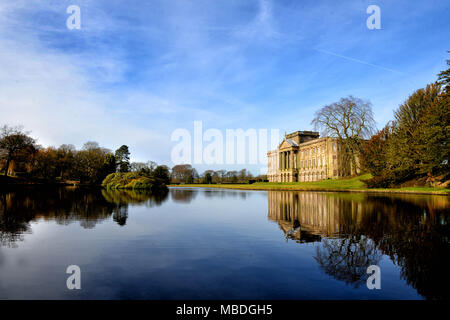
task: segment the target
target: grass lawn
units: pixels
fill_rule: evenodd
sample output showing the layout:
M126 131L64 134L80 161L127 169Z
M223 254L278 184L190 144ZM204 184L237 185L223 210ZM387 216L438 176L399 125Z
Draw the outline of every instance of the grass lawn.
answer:
M219 188L236 189L259 190L282 190L315 191L337 191L372 192L395 193L409 193L432 194L450 195L450 189L443 188L423 187L388 188L384 189L368 189L363 181L371 178L371 174L366 174L357 177L341 179L334 179L309 182L283 182L281 183L259 182L252 184L193 184L171 185L169 187L198 187Z

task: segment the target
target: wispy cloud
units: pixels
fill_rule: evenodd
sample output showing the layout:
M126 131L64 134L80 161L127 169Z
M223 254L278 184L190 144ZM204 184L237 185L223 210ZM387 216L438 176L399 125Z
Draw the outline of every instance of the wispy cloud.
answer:
M362 64L370 66L383 70L399 74L404 75L405 73L400 71L374 64L364 61L347 56L335 53L325 50L317 49L313 49L319 52L337 57L351 61Z

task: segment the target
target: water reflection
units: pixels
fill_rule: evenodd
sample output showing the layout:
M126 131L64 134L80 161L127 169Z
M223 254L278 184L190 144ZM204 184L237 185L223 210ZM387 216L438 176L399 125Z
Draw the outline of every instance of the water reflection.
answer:
M175 188L177 189L172 189L170 193L171 197L172 200L177 203L189 203L194 199L196 198L199 192L197 189L187 189Z
M361 194L342 194L269 191L268 195L269 219L278 223L286 238L302 243L309 242L320 242L314 257L322 270L336 279L358 286L365 281L367 266L378 263L384 254L401 268L401 277L421 295L430 299L450 299L449 289L450 279L448 273L450 263L447 257L450 255L450 229L449 198L444 196L412 196L408 195L388 196Z
M449 197L408 195L388 196L363 194L273 191L267 192L209 189L176 188L160 195L146 192L91 190L75 188L51 189L30 188L0 193L0 269L0 296L11 297L17 283L26 272L16 266L16 253L30 264L35 263L36 270L62 269L69 257L88 262L94 287L128 292L123 297L159 298L163 297L274 298L338 297L344 289L343 298L359 298L368 292L365 286L367 266L374 264L382 266L382 287L379 297L410 297L409 292L430 299L450 299L447 289L450 284L448 257L450 253ZM118 296L84 290L85 298L98 297L106 298ZM60 225L79 224L84 230L42 224L47 221L53 221ZM39 294L41 274L33 279ZM17 247L25 238L28 242L16 250L1 247ZM59 249L57 241L64 241L65 247ZM51 297L61 297L55 288ZM103 275L106 264L112 269ZM106 221L100 229L95 227ZM52 273L47 280L52 281Z
M323 271L336 279L352 285L356 288L365 283L366 279L366 270L371 265L378 265L382 255L372 240L362 236L349 236L348 238L340 239L323 239L322 245L316 248L316 256L314 257Z
M16 242L23 240L24 234L31 233L32 229L30 223L37 220L54 221L62 226L77 222L85 229L93 229L98 223L111 218L119 225L125 226L128 216L128 206L133 203L151 207L159 205L167 198L168 192L153 194L146 192L108 190L71 188L26 188L21 190L0 193L0 246L16 247Z

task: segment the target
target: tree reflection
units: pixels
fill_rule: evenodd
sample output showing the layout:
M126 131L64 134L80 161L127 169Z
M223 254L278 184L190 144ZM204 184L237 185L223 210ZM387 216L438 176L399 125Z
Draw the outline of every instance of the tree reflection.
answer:
M29 232L30 228L29 223L33 218L29 216L18 215L11 211L7 210L8 207L7 202L7 195L4 193L0 195L0 246L15 247L16 242L23 240L23 233Z
M140 204L144 205L148 207L158 206L167 199L168 194L168 190L163 190L157 193L153 193L148 190L110 190L102 189L102 194L105 200L110 203L117 204Z
M119 226L125 226L127 221L129 204L139 203L151 207L159 205L167 199L167 191L155 195L147 192L125 191L108 191L97 189L67 188L34 188L30 187L8 192L0 192L0 246L14 247L18 241L22 241L24 234L32 232L30 222L39 220L52 221L62 225L68 225L77 221L84 229L93 229L98 223L112 218Z
M189 203L194 199L195 199L198 194L198 190L190 189L183 189L175 188L170 190L171 199L175 202L182 203Z
M332 276L336 279L352 285L356 288L365 282L367 268L371 265L375 265L380 261L382 254L376 248L375 244L369 239L365 237L359 237L355 236L342 239L323 239L321 245L316 248L316 254L315 259L318 263L321 269L327 274Z
M429 196L407 195L386 196L362 194L341 194L305 192L290 192L270 191L268 196L269 202L269 219L277 222L288 239L293 239L299 242L315 241L320 243L317 249L315 258L322 270L335 278L357 287L366 277L366 268L380 260L382 254L387 256L401 268L401 277L420 294L429 299L449 299L450 295L447 289L450 285L450 262L447 258L450 254L450 198L443 196Z

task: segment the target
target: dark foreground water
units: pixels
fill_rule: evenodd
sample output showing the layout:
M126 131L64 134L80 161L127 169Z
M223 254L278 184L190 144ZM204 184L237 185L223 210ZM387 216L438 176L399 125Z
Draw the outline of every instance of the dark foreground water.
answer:
M0 192L0 299L425 299L450 299L450 202L448 197L407 195L391 196L339 193L269 191L246 191L207 189L171 189L168 194L150 195L145 193L71 189L36 190L28 189L8 193ZM81 267L81 290L68 290L66 269L70 264ZM381 290L369 290L366 285L368 265L378 265L381 269Z

